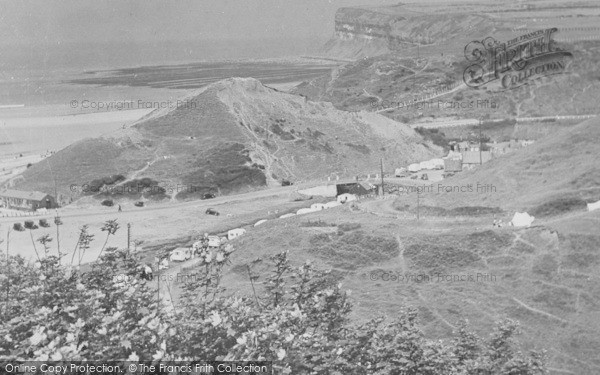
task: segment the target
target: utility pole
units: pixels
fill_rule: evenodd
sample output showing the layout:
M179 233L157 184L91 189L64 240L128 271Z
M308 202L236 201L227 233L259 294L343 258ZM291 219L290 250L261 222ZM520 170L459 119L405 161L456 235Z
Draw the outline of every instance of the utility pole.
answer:
M6 257L7 271L7 280L6 295L5 316L5 320L8 321L9 313L9 304L10 282L11 280L10 273L9 254L10 226L7 231Z
M420 193L418 189L417 190L417 221L419 220L420 203Z
M482 118L480 118L479 121L479 151L480 161L480 165L482 165L482 127Z
M157 258L158 261L157 266L157 270L156 274L157 278L157 316L159 315L160 309L161 298L160 297L160 274L159 276L160 270L160 258Z
M131 236L131 223L128 223L127 226L127 249L130 250Z
M381 180L381 192L382 198L384 195L384 186L383 163L383 158L380 158L380 162Z

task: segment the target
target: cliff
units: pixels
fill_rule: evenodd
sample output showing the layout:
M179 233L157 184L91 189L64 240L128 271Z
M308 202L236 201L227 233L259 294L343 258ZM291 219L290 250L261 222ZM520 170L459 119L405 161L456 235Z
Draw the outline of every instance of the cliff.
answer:
M486 13L469 12L461 8L450 8L444 9L436 8L435 13L424 7L416 6L395 5L397 6L371 8L363 7L341 8L337 11L335 18L335 35L324 47L323 53L327 55L346 58L355 58L378 55L393 52L397 52L416 45L426 46L443 44L450 40L459 40L467 43L476 38L502 30L507 30L511 27L506 22L497 20Z

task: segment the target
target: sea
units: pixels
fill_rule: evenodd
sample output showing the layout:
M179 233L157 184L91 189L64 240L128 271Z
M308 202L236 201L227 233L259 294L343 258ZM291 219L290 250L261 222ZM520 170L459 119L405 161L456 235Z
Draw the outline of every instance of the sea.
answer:
M240 72L244 71L244 62L255 64L258 59L282 59L315 54L324 41L300 39L296 41L273 39L258 40L217 40L133 43L79 43L47 45L15 46L6 43L0 44L0 127L0 160L16 156L57 151L80 139L111 133L120 129L143 111L99 118L98 114L110 110L81 108L81 103L86 100L90 102L174 101L186 94L186 90L164 88L96 85L68 83L69 81L84 78L92 72L141 67L150 67L196 63L206 63L213 67L216 62L239 62ZM72 106L75 100L80 106Z

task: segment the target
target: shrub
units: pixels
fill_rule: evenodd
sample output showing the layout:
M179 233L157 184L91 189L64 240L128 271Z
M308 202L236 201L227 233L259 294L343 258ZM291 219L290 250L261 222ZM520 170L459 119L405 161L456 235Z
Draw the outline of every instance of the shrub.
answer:
M442 246L426 243L414 244L407 247L404 253L416 266L422 269L431 269L435 271L442 271L455 268L463 268L473 264L481 259L478 255L472 252L448 246Z
M24 231L25 229L21 223L14 223L13 225L13 229L16 231Z
M335 224L331 224L326 222L321 219L319 219L314 221L310 220L300 223L300 226L303 227L330 227L335 226Z
M192 282L186 283L181 297L186 303L169 310L148 281L139 277L140 262L137 255L127 250L107 249L100 262L92 263L87 273L61 265L57 257L42 258L35 266L18 257L9 257L10 267L0 258L0 273L11 269L12 301L0 322L0 355L4 361L58 359L65 361L100 360L171 361L178 358L226 359L230 361L257 360L273 361L281 373L308 374L319 368L319 374L366 374L365 369L377 365L377 373L436 374L544 374L546 370L544 353L523 354L513 338L520 333L518 323L507 319L499 322L488 339L482 339L461 323L449 340L428 339L420 329L417 309L401 308L393 321L379 316L360 324L350 324L351 304L336 275L316 269L309 263L292 268L285 252L272 255L263 281L247 267L252 284L263 285L249 296L230 296L220 284L223 268L228 262L232 248L221 247L212 254L203 251L199 256L199 271ZM0 289L5 290L9 278L1 277Z
M338 229L342 230L343 231L350 231L361 228L361 224L359 223L343 223L339 225L338 224Z
M418 127L414 130L424 138L424 139L429 140L434 144L441 147L446 151L449 150L449 141L446 137L444 133L439 131L438 129L430 129Z
M354 269L367 266L393 258L399 254L398 242L393 238L371 236L362 231L357 231L346 234L342 231L337 231L335 235L325 233L314 235L309 242L313 246L309 251L320 257L329 261L333 266L346 269Z
M532 210L530 214L533 216L538 217L550 216L563 214L572 211L585 209L587 207L587 203L583 199L575 197L566 197L552 200L539 205Z
M39 222L39 226L42 227L49 227L50 225L47 221L47 219L40 219Z

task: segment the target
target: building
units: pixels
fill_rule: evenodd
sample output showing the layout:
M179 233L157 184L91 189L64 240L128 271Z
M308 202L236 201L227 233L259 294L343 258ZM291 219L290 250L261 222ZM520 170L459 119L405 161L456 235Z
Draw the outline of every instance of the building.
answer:
M41 192L12 190L9 189L0 191L0 206L11 209L28 210L34 211L41 208L50 209L59 207L54 196Z
M444 171L447 172L457 172L462 171L462 160L460 159L453 159L447 158L445 159L444 160Z
M336 184L337 196L344 194L351 194L361 196L370 194L375 190L375 186L367 182L361 181L357 181L359 182L341 183Z
M492 159L492 155L491 151L481 151L483 152L475 151L466 151L462 153L463 157L462 160L463 168L469 169L477 165L488 162Z

